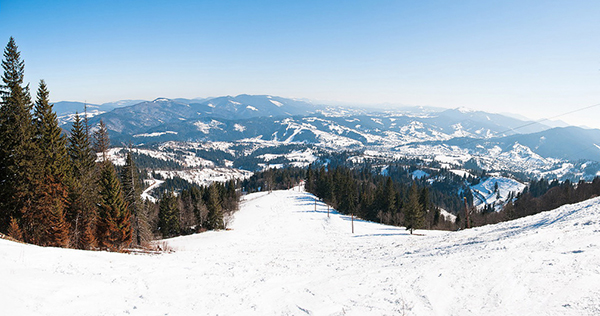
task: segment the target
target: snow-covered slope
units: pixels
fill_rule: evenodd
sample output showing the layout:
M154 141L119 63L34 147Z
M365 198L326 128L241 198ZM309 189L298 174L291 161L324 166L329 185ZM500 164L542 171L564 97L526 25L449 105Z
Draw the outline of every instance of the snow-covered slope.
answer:
M490 177L478 184L471 187L471 191L474 198L474 205L478 208L482 208L488 205L494 205L498 211L508 202L511 193L515 196L525 189L526 185L512 179L496 176L498 177Z
M12 315L327 315L597 315L600 311L600 219L600 198L514 221L458 232L416 231L423 236L410 236L404 229L355 220L355 234L351 233L351 218L333 213L327 218L327 207L319 202L315 211L313 196L303 192L291 190L247 195L229 231L211 232L167 240L177 252L160 255L131 255L37 247L0 240L0 267L2 311Z

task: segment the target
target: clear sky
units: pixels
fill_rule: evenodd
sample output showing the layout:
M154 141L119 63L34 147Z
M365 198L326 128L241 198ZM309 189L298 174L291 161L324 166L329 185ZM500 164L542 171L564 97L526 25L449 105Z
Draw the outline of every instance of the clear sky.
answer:
M67 100L100 103L122 99L187 98L243 94L265 94L358 104L382 104L425 105L451 108L463 106L483 111L516 113L536 119L545 118L600 103L600 1L528 1L486 0L402 1L227 1L156 1L64 0L60 1L0 0L0 45L4 48L10 36L15 37L26 64L26 79L35 90L40 79L46 79L53 101ZM567 122L600 128L600 106L561 117Z

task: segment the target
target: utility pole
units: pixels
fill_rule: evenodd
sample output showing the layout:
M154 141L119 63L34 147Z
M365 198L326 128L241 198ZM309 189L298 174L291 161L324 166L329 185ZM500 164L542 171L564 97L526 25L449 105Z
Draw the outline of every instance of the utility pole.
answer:
M467 203L467 199L465 195L464 199L465 207L466 223L465 227L468 228L470 228L469 211L469 209Z

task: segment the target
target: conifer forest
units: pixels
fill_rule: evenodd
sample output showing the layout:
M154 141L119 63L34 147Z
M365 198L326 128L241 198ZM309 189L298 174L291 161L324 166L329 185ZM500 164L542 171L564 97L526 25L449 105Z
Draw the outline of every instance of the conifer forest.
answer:
M25 66L15 40L11 37L4 51L0 115L0 231L17 240L38 245L94 250L127 251L132 248L147 248L153 239L170 237L213 229L225 229L228 216L237 209L239 197L233 181L225 184L215 183L206 187L192 186L176 195L171 189L162 192L157 203L140 197L143 188L142 177L131 152L127 154L125 165L118 172L106 155L111 145L106 126L101 122L96 126L90 126L86 113L77 113L70 131L63 131L58 124L57 117L49 100L50 90L42 79L33 101L28 84L24 83Z

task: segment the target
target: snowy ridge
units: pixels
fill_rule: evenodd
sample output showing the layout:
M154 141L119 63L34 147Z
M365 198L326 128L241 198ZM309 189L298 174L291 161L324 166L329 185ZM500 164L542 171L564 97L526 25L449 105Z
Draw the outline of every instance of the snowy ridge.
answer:
M332 212L327 218L327 207L319 202L315 212L312 194L291 190L248 194L229 231L210 232L167 240L168 244L176 249L176 253L154 256L143 256L39 247L0 240L0 276L8 286L0 287L4 310L16 315L81 315L85 314L174 315L218 314L225 315L478 315L596 315L600 309L600 246L597 239L600 228L600 199L594 199L514 221L457 232L417 231L425 236L411 236L402 228L355 220L355 234L350 233L351 218Z

